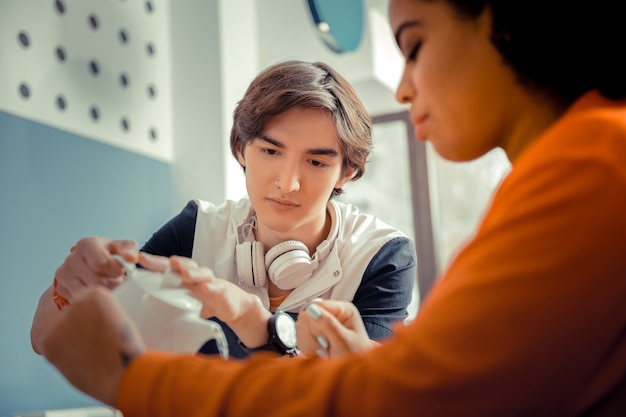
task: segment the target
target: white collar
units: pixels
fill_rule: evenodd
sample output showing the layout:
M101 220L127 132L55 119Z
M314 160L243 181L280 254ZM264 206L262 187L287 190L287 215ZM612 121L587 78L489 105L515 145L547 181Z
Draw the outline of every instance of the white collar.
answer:
M341 216L339 216L339 208L333 200L329 200L327 207L327 210L331 219L331 227L327 238L320 243L316 248L316 250L311 259L320 262L327 257L330 252L339 233L341 225ZM237 227L237 233L238 243L249 242L255 241L254 230L257 226L257 220L256 213L252 208L244 221L244 222Z

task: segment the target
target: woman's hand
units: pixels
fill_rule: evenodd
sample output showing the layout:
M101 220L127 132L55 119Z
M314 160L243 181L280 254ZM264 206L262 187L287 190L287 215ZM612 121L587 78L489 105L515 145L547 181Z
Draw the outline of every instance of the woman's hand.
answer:
M298 346L302 353L307 356L334 357L352 353L367 351L378 344L369 338L358 310L351 302L332 300L315 300L306 305L298 317L296 326L298 341Z
M54 321L42 342L42 352L48 361L54 365L67 379L74 386L81 391L104 403L114 406L120 381L127 366L133 358L145 351L145 345L134 325L112 296L109 291L97 285L78 292L74 298L72 304Z
M119 255L128 261L134 263L138 260L138 251L136 243L130 240L112 240L101 237L87 237L79 241L72 249L70 254L63 263L56 271L55 276L57 294L71 304L77 292L95 285L100 285L110 288L114 288L124 280L124 268L112 255Z

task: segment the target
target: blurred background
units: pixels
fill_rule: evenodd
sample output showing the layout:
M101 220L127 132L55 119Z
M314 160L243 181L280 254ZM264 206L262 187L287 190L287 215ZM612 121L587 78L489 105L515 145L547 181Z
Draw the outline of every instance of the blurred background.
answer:
M454 164L441 160L427 144L415 142L405 107L394 102L394 90L403 67L387 22L387 0L1 0L0 7L0 255L3 290L0 311L0 417L100 405L72 388L47 362L32 351L29 338L30 325L40 294L51 284L55 271L76 241L89 234L136 240L140 245L194 197L220 203L225 199L238 199L246 194L242 171L230 153L229 140L232 112L253 77L264 67L290 58L329 63L353 84L374 119L374 148L364 178L348 185L341 199L377 216L407 233L417 244L419 269L410 320L414 317L436 276L473 232L495 188L510 168L503 154L496 151L472 163Z

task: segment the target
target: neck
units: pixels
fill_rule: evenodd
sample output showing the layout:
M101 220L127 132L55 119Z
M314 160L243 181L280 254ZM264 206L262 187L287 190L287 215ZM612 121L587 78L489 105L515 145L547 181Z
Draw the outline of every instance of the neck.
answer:
M301 232L296 235L289 232L285 233L276 233L272 231L263 230L262 226L257 227L254 231L255 239L263 243L266 252L275 245L288 240L296 240L305 244L309 250L309 254L313 254L320 243L327 239L332 225L332 220L327 208L324 217L316 231L312 232L306 231L306 233Z
M509 138L504 145L503 148L507 155L509 161L513 162L526 148L564 113L567 109L569 104L561 101L555 100L546 95L531 95L524 105L522 110L525 115L513 128L508 136Z

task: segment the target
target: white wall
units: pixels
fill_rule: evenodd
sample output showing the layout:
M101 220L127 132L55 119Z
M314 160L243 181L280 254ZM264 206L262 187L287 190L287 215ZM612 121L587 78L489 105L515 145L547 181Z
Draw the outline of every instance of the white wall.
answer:
M387 0L365 0L365 29L361 45L357 51L343 54L336 53L327 48L317 34L305 0L227 0L181 1L169 0L172 11L173 103L174 163L176 196L175 203L181 206L189 199L199 197L219 202L225 198L237 199L245 195L244 178L241 169L230 153L229 140L233 109L250 82L259 71L267 66L287 59L320 60L330 64L352 83L372 113L396 112L401 107L393 100L393 89L401 64L386 22ZM381 69L380 56L387 65Z
M306 0L164 0L103 2L96 0L63 0L56 2L6 0L0 3L0 46L3 51L0 66L4 79L0 86L0 109L98 141L172 164L175 211L190 199L201 198L217 202L226 198L237 199L246 194L242 169L231 156L228 145L233 109L254 76L264 67L286 59L320 60L330 64L352 83L373 115L397 111L399 107L393 98L393 89L401 66L386 19L387 0L364 0L364 35L357 51L341 54L331 51L318 36ZM21 97L17 92L21 84L29 86L30 98ZM22 45L16 35L26 29L29 45ZM99 63L99 74L91 74L88 66L93 59ZM65 98L68 107L61 111L55 103L59 95ZM63 48L67 59L61 60L53 53L58 46ZM98 107L99 117L96 121L89 115L92 106ZM123 73L129 78L129 85L125 87L119 82ZM129 129L121 129L122 118L129 120ZM92 26L89 19L92 15L97 17L97 25ZM148 94L149 87L156 90L154 97ZM147 53L148 45L152 45L154 53ZM121 31L128 37L122 42Z

